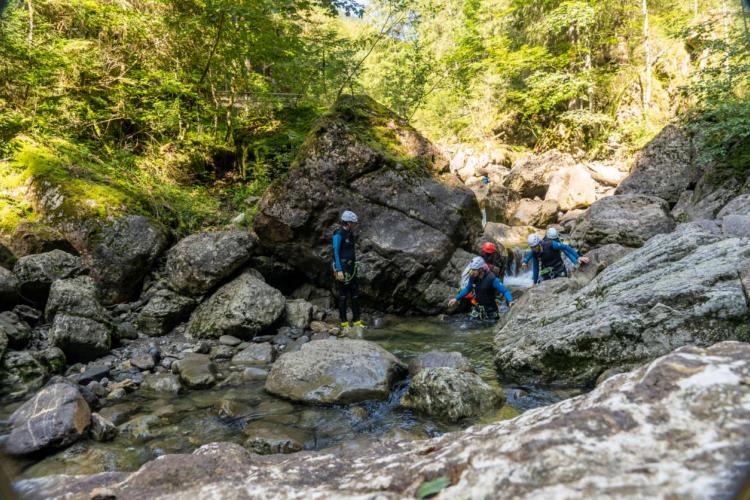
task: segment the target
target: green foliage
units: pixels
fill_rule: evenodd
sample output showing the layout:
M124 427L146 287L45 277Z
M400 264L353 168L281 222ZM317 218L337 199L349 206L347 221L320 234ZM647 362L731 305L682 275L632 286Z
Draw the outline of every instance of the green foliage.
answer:
M415 496L419 499L429 498L436 495L446 488L451 485L450 479L446 476L441 476L437 478L423 483L418 489Z

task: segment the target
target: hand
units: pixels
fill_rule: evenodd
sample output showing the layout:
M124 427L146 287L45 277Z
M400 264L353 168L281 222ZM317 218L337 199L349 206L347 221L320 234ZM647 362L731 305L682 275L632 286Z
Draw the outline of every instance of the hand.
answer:
M529 265L528 262L524 262L523 264L522 262L522 268L524 271L528 269Z
M343 271L337 271L336 274L336 279L339 281L344 281L345 279L345 277Z
M454 298L452 298L448 303L448 307L452 307L456 305L458 301Z
M516 302L512 301L508 303L508 307L509 309L513 307L516 304L514 303Z
M587 257L583 256L579 258L581 264L588 264L590 261L591 260Z

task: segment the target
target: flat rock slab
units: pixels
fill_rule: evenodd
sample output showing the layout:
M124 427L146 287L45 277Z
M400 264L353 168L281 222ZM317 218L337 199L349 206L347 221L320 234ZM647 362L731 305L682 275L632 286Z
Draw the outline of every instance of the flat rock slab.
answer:
M645 498L712 498L719 492L736 492L744 480L750 451L750 343L724 342L705 349L685 347L632 372L614 376L588 394L525 412L516 418L426 440L373 443L365 447L340 448L264 458L233 443L211 443L188 455L168 455L145 464L136 472L77 477L55 476L16 482L19 495L40 498L60 497L89 499L92 489L105 486L118 498L238 498L245 494L270 498L413 497L422 484L444 475L451 480L439 498Z
M196 389L201 388L207 388L213 386L216 381L216 368L207 355L190 353L186 355L183 359L176 361L172 364L172 371L180 376L180 379L187 387Z
M80 393L73 385L65 383L57 383L44 388L15 411L10 418L12 429L5 446L5 451L11 455L24 455L48 448L65 446L79 439L87 429L91 420L91 413L88 405Z
M361 340L340 339L338 340L323 340L304 344L298 351L285 353L273 364L265 385L266 391L288 399L310 403L323 403L344 404L366 400L386 400L392 386L405 372L405 366L393 355L374 343Z

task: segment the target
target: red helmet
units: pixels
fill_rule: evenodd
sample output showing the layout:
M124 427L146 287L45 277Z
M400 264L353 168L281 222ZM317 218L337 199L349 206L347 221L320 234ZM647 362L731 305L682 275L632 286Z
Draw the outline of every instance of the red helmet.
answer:
M497 250L495 244L491 243L492 242L487 242L482 245L482 252L487 254L491 254L496 252Z

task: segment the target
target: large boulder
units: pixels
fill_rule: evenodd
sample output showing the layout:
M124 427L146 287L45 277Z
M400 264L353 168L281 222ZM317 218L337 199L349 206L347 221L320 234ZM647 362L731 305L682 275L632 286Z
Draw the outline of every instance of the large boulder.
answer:
M376 344L368 341L343 339L339 340L329 339L303 344L300 350L282 354L273 365L265 384L265 388L268 392L288 399L309 403L345 404L366 400L384 400L388 397L391 387L405 372L405 366L393 355Z
M18 280L12 272L4 267L0 267L0 310L4 310L13 308L18 303L20 298L18 293L19 289L19 284Z
M80 276L70 279L58 280L52 284L45 310L45 316L48 321L53 320L57 313L62 313L89 318L101 322L109 322L109 314L99 301L97 295L96 282L90 276Z
M472 372L474 371L470 360L460 353L455 351L451 352L431 351L419 355L409 361L408 365L409 375L414 378L421 370L428 368L451 368L461 371Z
M285 298L280 292L266 283L251 272L245 272L219 289L193 312L187 330L190 335L197 338L218 338L225 334L241 338L251 338L269 327L276 322L285 310Z
M21 257L14 266L13 271L18 280L21 294L26 299L42 305L46 302L51 284L56 280L74 277L84 273L85 269L82 259L79 257L60 250L53 250L49 252Z
M5 311L0 314L0 335L7 339L7 346L12 349L21 349L25 347L31 336L31 328L28 323L19 317L15 312L9 311Z
M489 413L500 405L504 399L502 394L482 380L478 375L467 371L446 367L424 368L413 378L406 393L401 401L402 406L434 417L452 422L456 422L463 418L474 417Z
M602 245L610 243L616 243L624 246L639 247L654 235L671 232L675 228L676 223L669 210L667 203L663 199L651 196L639 195L622 195L603 198L591 205L575 225L571 234L571 240L574 246L583 251Z
M553 200L557 201L560 210L567 211L578 208L586 208L597 200L596 183L587 169L580 165L576 165L560 169L550 176L550 182L546 193L545 200Z
M180 294L197 296L206 293L246 263L251 256L254 248L255 242L251 234L245 231L222 231L193 234L179 241L167 254L166 270L168 283L172 289Z
M724 238L719 229L692 223L681 225L674 233L655 236L641 248L629 253L609 266L584 287L575 291L565 279L554 280L532 289L521 298L495 335L495 364L501 377L524 383L528 382L571 386L592 384L605 369L627 367L653 359L685 344L707 345L726 339L750 340L750 310L741 278L750 270L750 239Z
M11 431L5 445L5 451L11 455L27 455L48 448L67 446L81 437L89 427L91 416L89 406L76 388L70 383L56 383L42 389L31 399L18 408L10 417Z
M717 219L723 218L730 215L743 215L747 216L750 215L750 194L744 194L734 198L723 207L717 214Z
M137 319L137 324L144 333L150 336L160 336L169 333L173 328L186 319L195 307L195 300L189 297L184 296L167 289L161 289L154 294L140 312Z
M692 157L692 145L689 137L675 125L668 125L638 154L629 176L622 181L617 188L616 194L636 194L654 196L664 199L672 206L677 202L681 194L692 184L698 180L698 170L693 166Z
M398 116L366 97L345 96L340 99L331 113L322 119L301 149L289 175L267 191L260 204L253 226L266 252L290 264L312 281L321 286L333 286L331 237L344 208L359 214L360 226L357 253L361 263L360 276L362 297L384 309L403 311L417 309L423 312L437 312L440 304L426 299L424 294L458 247L468 244L479 234L481 217L476 198L455 176L438 174L446 163L431 144Z
M366 446L341 447L264 459L233 443L211 443L190 454L161 456L133 472L107 473L84 477L62 475L17 481L14 486L21 496L33 498L93 498L93 490L118 498L236 498L239 491L270 498L384 497L413 498L420 487L445 477L441 498L711 498L719 492L739 492L750 457L747 429L750 424L750 345L726 341L707 348L685 347L631 373L611 378L586 395L528 411L513 419L445 434L430 440L370 443Z
M287 324L291 327L304 330L304 329L308 328L312 319L313 308L313 304L302 299L296 299L294 300L287 300L286 303L285 315Z
M554 173L566 167L571 167L575 165L575 161L571 155L555 150L551 150L539 155L530 155L517 161L504 180L504 186L522 198L531 198L538 197L544 199L550 184L551 179Z
M50 333L50 341L62 350L70 361L76 361L85 362L93 360L107 353L110 349L112 344L113 328L111 324L82 316L72 315L65 313L60 313L55 316Z

